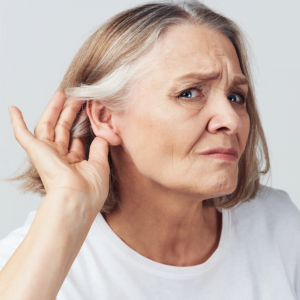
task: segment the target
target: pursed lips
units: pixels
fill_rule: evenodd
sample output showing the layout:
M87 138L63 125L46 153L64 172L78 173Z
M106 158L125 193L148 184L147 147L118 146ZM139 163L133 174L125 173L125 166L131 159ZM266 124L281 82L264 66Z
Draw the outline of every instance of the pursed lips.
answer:
M223 159L224 160L235 161L239 158L239 154L237 150L234 148L228 148L216 147L218 148L214 148L206 150L200 153L199 154L199 155L208 157L213 158Z

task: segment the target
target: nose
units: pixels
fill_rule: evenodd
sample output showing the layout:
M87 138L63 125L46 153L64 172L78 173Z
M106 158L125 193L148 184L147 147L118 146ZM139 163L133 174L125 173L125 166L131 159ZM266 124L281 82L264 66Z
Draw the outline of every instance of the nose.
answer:
M242 122L241 118L238 113L237 110L226 96L218 97L217 101L212 101L209 109L210 117L207 126L207 131L214 134L221 131L228 135L234 135L239 132L242 126ZM238 105L240 104L235 104Z

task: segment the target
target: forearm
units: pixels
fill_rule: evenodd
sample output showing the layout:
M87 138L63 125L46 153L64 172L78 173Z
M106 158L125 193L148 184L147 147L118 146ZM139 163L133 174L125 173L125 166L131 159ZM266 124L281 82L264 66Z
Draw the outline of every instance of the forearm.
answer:
M32 300L37 299L55 299L58 292L88 233L96 214L88 209L82 196L67 194L53 194L47 196L43 201L38 210L35 218L28 233L23 241L0 273L0 296L2 300L6 299L23 300L28 299Z

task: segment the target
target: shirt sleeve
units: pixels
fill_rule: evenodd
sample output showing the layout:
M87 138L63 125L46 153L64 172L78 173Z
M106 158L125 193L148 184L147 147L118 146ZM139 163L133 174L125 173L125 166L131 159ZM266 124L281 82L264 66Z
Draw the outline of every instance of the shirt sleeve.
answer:
M12 255L21 243L25 237L28 231L35 216L36 212L37 211L32 211L34 212L30 212L23 226L13 231L7 235L4 239L0 240L0 270L3 270L2 269Z

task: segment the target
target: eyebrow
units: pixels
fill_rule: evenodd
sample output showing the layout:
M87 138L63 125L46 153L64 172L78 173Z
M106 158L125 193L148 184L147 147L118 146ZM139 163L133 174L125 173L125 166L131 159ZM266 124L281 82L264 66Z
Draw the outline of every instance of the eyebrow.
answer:
M249 81L248 80L245 76L237 75L233 78L233 82L232 83L236 85L249 85Z
M218 79L220 75L219 73L207 73L209 74L202 73L198 73L192 72L179 77L174 80L175 83L179 83L183 81L187 81L192 79L203 80L208 80L206 81Z
M183 81L194 80L194 79L202 81L202 80L207 81L219 79L220 75L219 73L198 73L192 72L179 77L174 80L175 85L176 84L179 83ZM249 85L248 79L243 75L235 75L232 81L232 85Z

